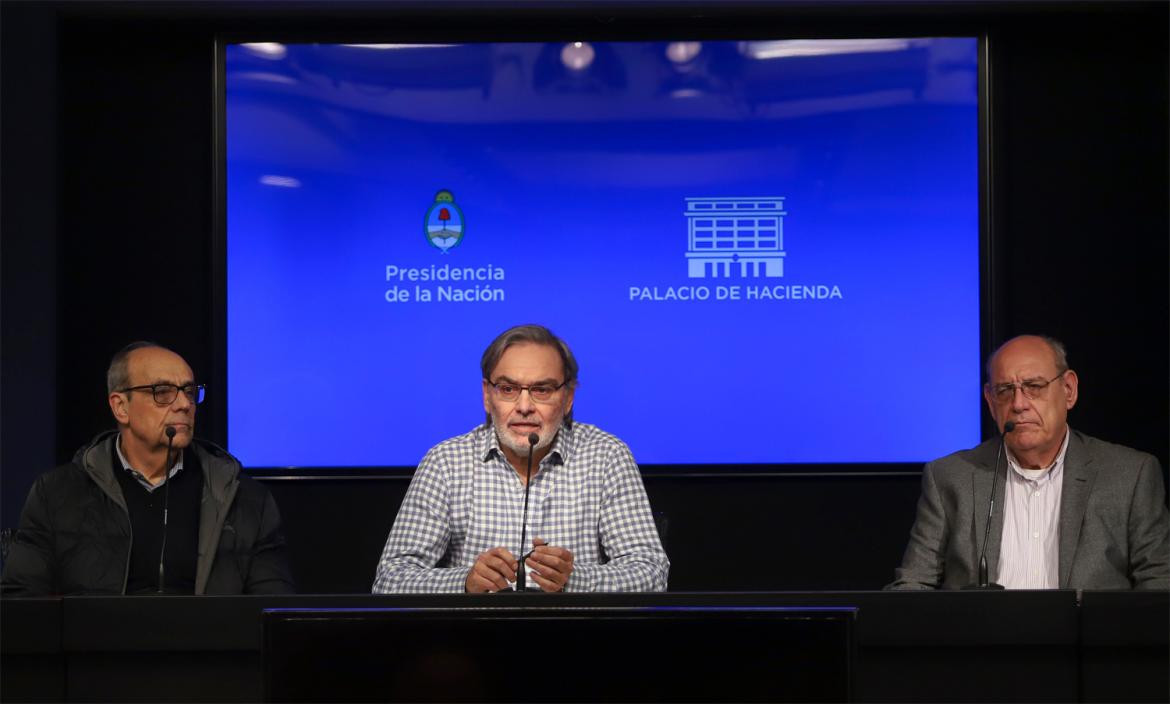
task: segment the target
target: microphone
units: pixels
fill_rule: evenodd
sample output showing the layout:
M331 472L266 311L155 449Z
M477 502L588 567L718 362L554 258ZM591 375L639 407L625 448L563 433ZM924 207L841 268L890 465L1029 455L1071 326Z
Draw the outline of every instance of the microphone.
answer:
M158 574L158 593L163 595L164 591L165 563L165 555L167 536L169 501L169 477L173 440L177 430L172 426L167 426L165 431L168 441L166 457L164 468L164 506L161 544Z
M516 591L523 591L527 590L526 577L526 572L524 564L524 552L526 545L526 528L532 465L534 450L536 445L539 441L539 435L531 432L528 436L529 450L527 464L522 521L522 530L520 546L520 556L515 585Z
M986 557L986 552L990 534L991 523L994 507L999 464L1004 451L1005 436L1015 430L1016 424L1012 421L1005 421L993 469L993 478L990 496L988 513L979 561L978 570L978 584L967 587L969 589L1000 590L1005 589L1002 585L989 582L988 567Z

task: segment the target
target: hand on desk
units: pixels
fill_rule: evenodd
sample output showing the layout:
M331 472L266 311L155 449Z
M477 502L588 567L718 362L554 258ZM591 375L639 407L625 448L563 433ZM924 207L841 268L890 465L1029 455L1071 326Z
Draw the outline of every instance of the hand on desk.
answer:
M510 589L509 582L515 582L518 563L514 555L504 547L495 547L480 554L477 558L465 581L465 589L467 593L476 593L493 592Z
M550 546L542 538L536 538L534 542L534 548L524 562L534 570L529 576L546 592L558 592L563 590L568 581L573 569L573 555L568 549L559 547Z

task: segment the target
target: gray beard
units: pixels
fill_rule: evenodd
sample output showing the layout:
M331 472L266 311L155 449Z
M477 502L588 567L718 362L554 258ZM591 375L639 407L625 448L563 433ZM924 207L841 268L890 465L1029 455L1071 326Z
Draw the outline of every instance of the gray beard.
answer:
M528 457L530 446L526 439L521 442L512 441L513 435L508 431L506 421L501 421L493 416L492 421L499 443L522 457ZM550 446L563 424L563 418L553 429L545 428L540 435L540 440L532 449L538 451Z

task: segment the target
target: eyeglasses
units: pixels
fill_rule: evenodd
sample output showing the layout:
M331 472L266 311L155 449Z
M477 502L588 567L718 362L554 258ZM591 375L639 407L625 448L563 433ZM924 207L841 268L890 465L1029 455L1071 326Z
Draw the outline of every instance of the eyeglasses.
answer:
M1043 381L1033 380L1025 381L1019 384L1007 383L996 385L990 388L997 402L1006 402L1014 398L1017 387L1027 399L1036 399L1040 397L1051 383L1064 376L1068 370L1064 370L1051 379Z
M549 402L556 392L566 385L567 381L554 386L549 384L521 385L508 382L501 382L497 383L488 381L498 396L505 401L514 401L519 399L521 392L527 390L534 401L541 402Z
M203 402L205 395L205 384L187 384L181 387L170 383L158 383L160 384L143 385L124 388L120 392L142 391L149 390L156 404L167 406L172 404L176 400L179 390L183 392L191 402L197 404Z

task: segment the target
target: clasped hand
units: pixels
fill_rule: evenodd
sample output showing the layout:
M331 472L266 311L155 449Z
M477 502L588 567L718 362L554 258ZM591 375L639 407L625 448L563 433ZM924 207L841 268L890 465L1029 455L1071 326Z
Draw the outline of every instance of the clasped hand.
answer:
M505 547L495 547L480 554L465 580L465 590L469 593L495 592L509 589L508 583L516 581L518 559ZM557 592L563 590L573 570L573 555L568 549L549 545L541 537L533 540L533 549L524 561L533 571L528 575L544 592Z

